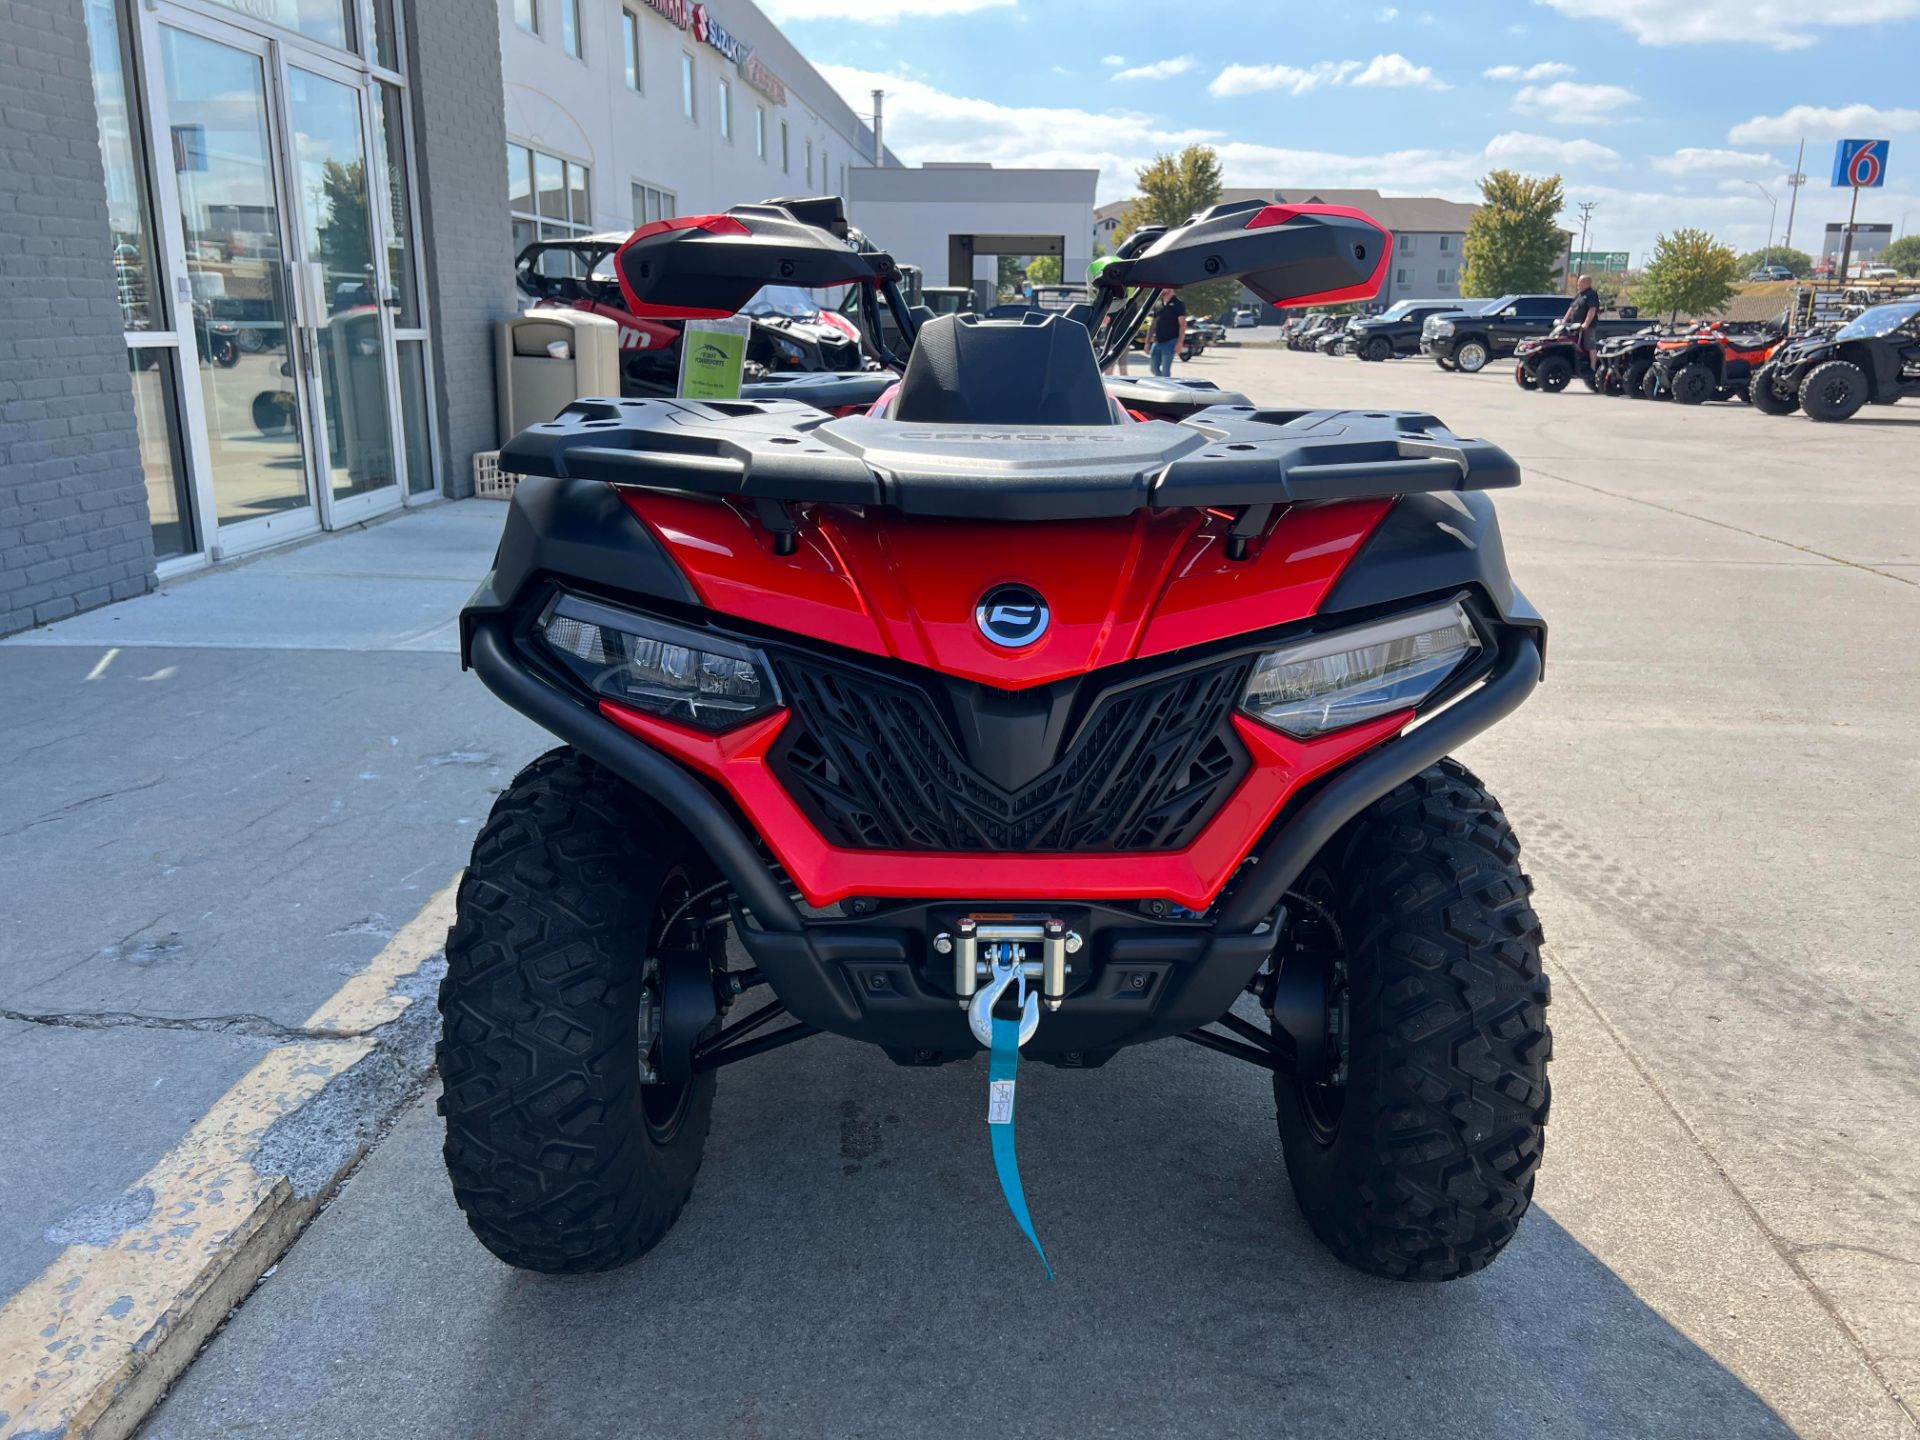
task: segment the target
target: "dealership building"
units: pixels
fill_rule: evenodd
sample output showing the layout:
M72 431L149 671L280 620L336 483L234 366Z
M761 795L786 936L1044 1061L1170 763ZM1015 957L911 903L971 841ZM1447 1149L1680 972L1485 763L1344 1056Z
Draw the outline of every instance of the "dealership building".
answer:
M8 104L0 141L0 313L9 338L0 351L0 635L139 593L196 568L472 490L473 456L495 449L494 327L523 304L512 283L513 257L527 240L594 232L786 194L868 195L882 244L916 175L876 149L873 130L749 0L8 0L0 9L0 79ZM943 280L955 236L1050 236L1051 252L1083 267L1092 195L1049 209L1023 171L995 171L944 187L943 223L902 233Z

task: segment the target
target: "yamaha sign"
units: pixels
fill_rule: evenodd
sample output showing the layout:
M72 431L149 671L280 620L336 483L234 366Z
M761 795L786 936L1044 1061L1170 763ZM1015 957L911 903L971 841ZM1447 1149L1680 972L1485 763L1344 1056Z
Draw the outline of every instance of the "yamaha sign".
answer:
M704 3L687 4L687 0L644 0L649 7L678 28L690 32L696 40L714 48L736 67L743 81L778 105L785 105L787 97L784 85L757 57L757 50L736 37L714 18Z

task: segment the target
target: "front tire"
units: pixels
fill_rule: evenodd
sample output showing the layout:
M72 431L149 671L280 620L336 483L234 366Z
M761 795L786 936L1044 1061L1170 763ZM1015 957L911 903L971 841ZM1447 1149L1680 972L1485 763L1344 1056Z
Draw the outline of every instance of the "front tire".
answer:
M1646 378L1653 368L1651 362L1646 360L1635 360L1627 365L1622 375L1620 393L1629 398L1640 399L1651 398L1645 388Z
M1281 943L1282 965L1326 963L1322 947L1337 948L1326 988L1333 1069L1321 1076L1274 1073L1277 1119L1292 1189L1312 1229L1344 1264L1386 1279L1440 1281L1471 1274L1492 1262L1513 1236L1530 1203L1549 1110L1549 986L1541 966L1541 933L1513 831L1495 800L1465 768L1450 760L1435 765L1371 806L1318 856L1288 903L1297 920Z
M1573 378L1574 370L1572 363L1563 356L1555 354L1544 357L1535 365L1535 378L1540 389L1545 393L1556 394L1564 390Z
M1466 341L1455 348L1454 363L1460 372L1470 374L1477 373L1485 367L1490 358L1490 351L1485 342L1476 339Z
M648 957L669 917L711 880L710 866L673 822L604 768L565 746L536 759L499 795L460 886L440 997L445 1161L456 1200L480 1243L510 1266L551 1273L603 1271L628 1263L660 1243L692 1192L709 1127L716 1080L711 1070L679 1085L643 1083L642 1058L657 996Z
M1664 400L1670 398L1666 377L1662 369L1657 365L1649 364L1643 372L1639 392L1643 398L1654 400Z
M1361 359L1374 362L1383 362L1391 358L1395 352L1392 340L1383 336L1376 336L1369 340L1361 353Z
M1718 383L1712 371L1704 365L1691 362L1678 368L1670 377L1668 386L1672 399L1683 405L1696 405L1715 398L1718 390Z
M1865 404L1868 393L1867 379L1860 367L1844 360L1833 360L1814 366L1800 386L1799 401L1809 418L1821 422L1837 422L1847 420Z

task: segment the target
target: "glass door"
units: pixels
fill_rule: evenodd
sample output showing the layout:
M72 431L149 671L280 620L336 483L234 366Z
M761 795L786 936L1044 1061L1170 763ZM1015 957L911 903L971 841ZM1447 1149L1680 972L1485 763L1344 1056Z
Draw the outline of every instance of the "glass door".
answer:
M181 307L191 311L202 425L195 426L194 468L211 494L210 509L220 534L212 553L229 553L315 528L303 375L289 284L289 236L281 199L269 43L214 24L169 21L157 27L162 112L170 141L177 219Z
M327 524L333 528L399 504L402 498L393 419L396 397L386 245L373 197L387 193L369 145L368 94L353 72L282 47L289 171L295 193L303 331Z

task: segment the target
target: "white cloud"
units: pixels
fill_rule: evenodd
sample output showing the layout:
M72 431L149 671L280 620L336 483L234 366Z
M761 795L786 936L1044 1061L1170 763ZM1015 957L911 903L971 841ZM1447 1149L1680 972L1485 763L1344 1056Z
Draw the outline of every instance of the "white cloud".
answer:
M1398 53L1375 56L1350 82L1356 86L1363 86L1443 90L1451 88L1435 78L1431 67L1414 64Z
M1776 158L1766 153L1695 147L1683 147L1665 156L1653 157L1650 162L1654 169L1666 174L1689 175L1735 172L1745 175L1756 175L1781 164Z
M1617 117L1615 112L1638 101L1636 93L1625 87L1609 84L1588 84L1566 81L1557 81L1549 84L1525 86L1515 94L1511 107L1518 113L1535 115L1552 122L1572 124L1605 123Z
M1776 116L1756 116L1729 129L1728 141L1735 144L1795 143L1803 137L1817 140L1861 136L1876 137L1920 128L1920 109L1883 109L1864 103L1835 108L1797 105Z
M1779 51L1815 45L1819 28L1868 25L1920 16L1920 0L1848 0L1842 4L1810 5L1800 0L1657 0L1539 0L1571 18L1613 21L1630 32L1642 44L1659 46L1710 43L1761 44Z
M1233 96L1272 90L1284 90L1296 96L1305 94L1324 85L1341 83L1361 68L1358 61L1329 62L1324 60L1310 67L1296 67L1283 64L1259 65L1230 64L1209 83L1208 92L1217 97Z
M1303 68L1284 64L1254 65L1232 64L1223 68L1208 86L1209 93L1220 98L1281 89L1296 97L1327 86L1349 85L1448 88L1434 78L1431 67L1415 65L1398 53L1375 56L1369 63L1356 60L1322 61Z
M1110 67L1119 67L1126 65L1126 59L1123 55L1115 54L1109 54L1102 57L1101 64Z
M1561 62L1540 62L1526 67L1510 64L1491 67L1482 72L1485 78L1506 81L1539 82L1567 77L1575 73L1575 67Z
M1618 151L1585 138L1566 140L1522 132L1504 132L1488 142L1484 154L1489 161L1502 165L1541 165L1570 168L1614 169L1620 165L1622 158Z
M1389 6L1382 9L1377 16L1378 23L1390 23L1397 18L1400 12L1397 8Z
M1134 194L1136 172L1157 154L1178 150L1192 143L1218 143L1220 132L1202 129L1171 129L1156 117L1125 109L1097 111L1061 106L1011 105L948 93L914 77L825 63L816 67L850 104L867 104L868 91L879 87L887 92L887 146L909 164L958 160L988 162L1001 167L1091 168L1100 170L1099 195L1102 202Z
M1192 56L1180 56L1144 65L1118 70L1111 78L1116 81L1159 80L1173 77L1190 71L1196 63Z
M777 23L784 24L812 20L882 24L892 24L899 20L969 15L988 10L1014 7L1018 0L889 0L883 4L874 4L867 0L762 0L760 8Z

